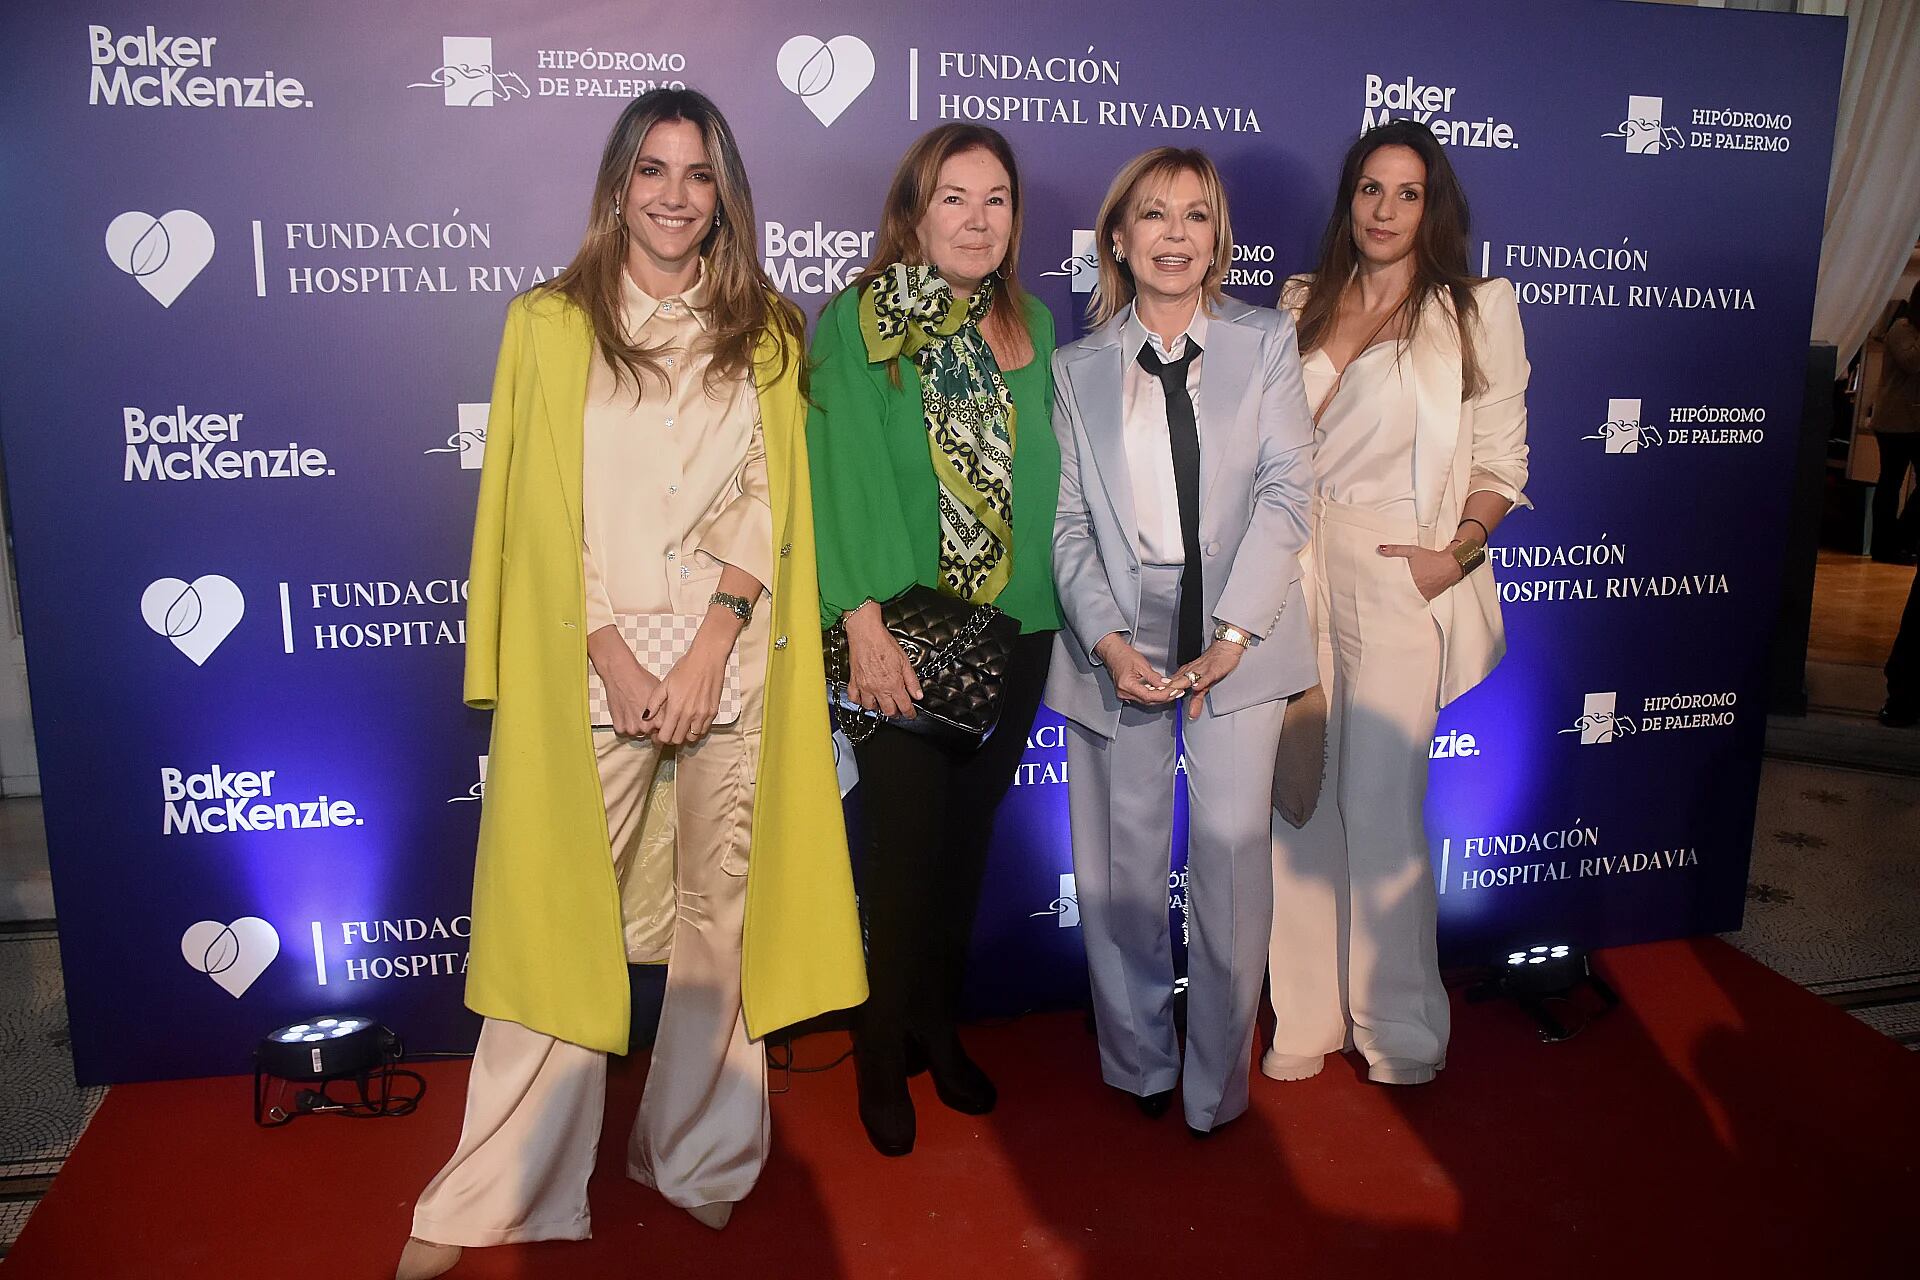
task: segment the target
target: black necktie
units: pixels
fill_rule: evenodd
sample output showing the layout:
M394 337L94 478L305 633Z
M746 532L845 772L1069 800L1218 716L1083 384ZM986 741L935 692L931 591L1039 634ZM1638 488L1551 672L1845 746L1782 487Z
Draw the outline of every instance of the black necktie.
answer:
M1161 362L1149 342L1142 344L1136 358L1139 365L1160 380L1165 396L1167 421L1184 554L1176 643L1176 661L1182 665L1200 656L1204 646L1204 588L1199 536L1199 487L1200 453L1194 404L1187 388L1187 368L1203 351L1189 335L1183 355L1172 362Z

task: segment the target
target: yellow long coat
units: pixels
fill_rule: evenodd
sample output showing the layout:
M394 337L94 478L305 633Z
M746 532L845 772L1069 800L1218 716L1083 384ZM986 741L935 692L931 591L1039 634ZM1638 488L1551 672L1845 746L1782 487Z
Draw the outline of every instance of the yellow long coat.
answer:
M576 306L553 295L527 295L510 305L494 383L471 563L464 698L470 706L495 712L474 879L467 1007L586 1047L623 1054L628 1046L630 1000L620 906L586 703L585 603L582 558L583 415L592 349L591 327ZM764 337L756 376L777 541L764 721L748 876L742 982L747 1026L753 1038L824 1012L859 1004L868 993L826 708L799 348L777 379L763 363L776 339Z

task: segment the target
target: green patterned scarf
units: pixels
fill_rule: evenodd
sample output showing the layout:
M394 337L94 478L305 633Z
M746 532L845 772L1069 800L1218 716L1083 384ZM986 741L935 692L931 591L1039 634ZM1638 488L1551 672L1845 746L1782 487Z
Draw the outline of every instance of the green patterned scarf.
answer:
M931 459L939 487L941 585L947 593L979 604L993 601L1012 575L1012 458L1015 436L1015 406L994 355L979 327L992 303L994 282L990 276L966 301L956 298L947 282L931 266L896 264L861 289L860 324L870 363L889 362L905 354L919 369Z

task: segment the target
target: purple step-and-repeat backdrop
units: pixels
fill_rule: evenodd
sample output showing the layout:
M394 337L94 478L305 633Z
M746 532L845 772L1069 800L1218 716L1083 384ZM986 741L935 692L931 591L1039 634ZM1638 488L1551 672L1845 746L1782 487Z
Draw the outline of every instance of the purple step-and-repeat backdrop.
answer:
M1221 2L1169 16L1159 4L930 6L714 0L692 9L631 3L384 5L365 0L301 7L101 0L84 11L13 5L2 20L7 307L0 416L77 1068L87 1082L239 1071L263 1030L329 1007L373 1012L422 1050L469 1047L477 1024L460 1006L472 848L486 768L487 720L459 703L467 539L503 306L572 256L604 134L626 98L660 83L702 88L731 114L755 180L767 268L812 313L866 260L891 167L913 136L946 119L986 120L1009 134L1026 170L1025 278L1073 336L1090 284L1088 227L1110 175L1127 156L1159 143L1207 147L1226 172L1240 238L1232 291L1270 305L1285 274L1308 267L1344 146L1364 124L1426 119L1448 145L1475 205L1474 261L1518 286L1532 365L1533 511L1512 518L1495 553L1512 652L1493 679L1442 717L1429 811L1447 954L1465 961L1549 937L1599 945L1732 928L1740 918L1764 725L1763 664L1774 611L1844 35L1841 21L1621 3ZM981 914L973 996L1002 1011L1073 999L1085 984L1067 841L1064 744L1046 715L1005 809Z

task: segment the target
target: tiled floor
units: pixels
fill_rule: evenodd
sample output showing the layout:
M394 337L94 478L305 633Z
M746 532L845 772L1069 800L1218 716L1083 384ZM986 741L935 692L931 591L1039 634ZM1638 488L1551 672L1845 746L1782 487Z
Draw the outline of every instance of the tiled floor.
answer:
M104 1088L77 1089L74 1083L57 938L52 928L0 933L0 990L7 994L0 1006L0 1167L0 1177L52 1176L70 1150L74 1139L104 1095Z
M78 1088L74 1082L56 934L51 928L11 926L0 932L0 1254L10 1247L50 1177L57 1172L104 1097L105 1088Z
M1750 955L1912 1048L1920 1048L1920 779L1772 760L1765 767L1756 824L1744 926L1726 937Z

